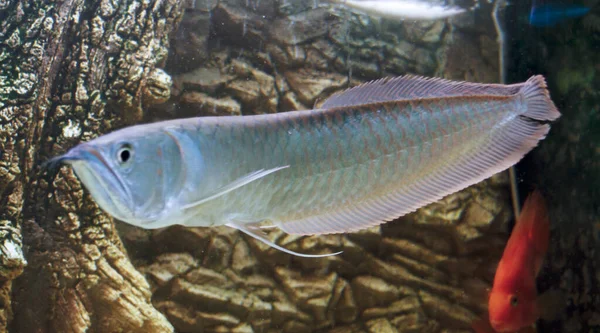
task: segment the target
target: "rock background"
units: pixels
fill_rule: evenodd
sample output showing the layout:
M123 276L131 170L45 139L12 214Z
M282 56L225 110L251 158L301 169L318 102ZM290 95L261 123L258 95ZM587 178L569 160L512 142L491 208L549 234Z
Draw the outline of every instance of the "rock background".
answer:
M507 175L502 174L388 224L353 234L304 237L294 237L272 230L268 237L289 248L300 252L321 253L343 250L342 255L324 259L296 258L270 248L229 228L190 228L174 227L157 231L147 231L117 222L121 237L135 266L145 275L151 286L153 305L164 314L177 332L468 332L471 321L484 312L485 295L508 235L508 222L512 219ZM498 82L498 68L496 34L490 18L491 6L484 3L477 10L449 20L433 22L382 22L313 1L230 0L198 1L189 4L179 29L171 40L171 48L165 71L172 74L173 88L170 100L144 114L145 121L201 115L232 115L269 113L308 109L337 91L372 79L409 73L481 82Z
M482 82L497 82L498 70L496 36L490 17L490 5L448 21L410 22L379 21L325 4L315 6L315 1L289 1L279 2L271 0L250 1L222 0L218 6L214 2L197 0L193 9L189 8L173 41L166 71L173 74L174 89L170 103L148 114L153 119L198 115L224 115L269 113L311 108L319 100L323 100L335 91L377 78L408 73Z

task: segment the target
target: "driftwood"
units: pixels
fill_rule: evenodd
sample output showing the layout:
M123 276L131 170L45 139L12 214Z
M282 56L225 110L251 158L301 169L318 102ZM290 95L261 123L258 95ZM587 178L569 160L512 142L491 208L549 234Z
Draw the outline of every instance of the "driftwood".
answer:
M67 167L56 174L50 174L40 168L41 162L79 142L141 118L143 109L170 96L171 78L160 69L166 58L169 35L181 17L181 1L173 0L105 0L21 1L0 1L0 153L0 187L2 194L0 217L0 275L2 279L0 331L23 332L168 332L174 329L150 303L151 294L147 282L129 261L111 220L99 211Z

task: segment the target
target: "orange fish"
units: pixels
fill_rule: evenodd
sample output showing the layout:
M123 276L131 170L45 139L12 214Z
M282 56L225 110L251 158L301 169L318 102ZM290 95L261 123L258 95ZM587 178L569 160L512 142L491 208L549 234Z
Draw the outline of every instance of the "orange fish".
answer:
M537 294L536 279L542 265L549 243L549 222L546 205L542 196L538 191L534 191L526 200L524 206L505 248L494 278L493 286L489 296L488 310L489 314L489 322L483 319L473 322L472 327L477 333L510 332L533 332L532 326L539 317L548 312L541 305L540 298Z

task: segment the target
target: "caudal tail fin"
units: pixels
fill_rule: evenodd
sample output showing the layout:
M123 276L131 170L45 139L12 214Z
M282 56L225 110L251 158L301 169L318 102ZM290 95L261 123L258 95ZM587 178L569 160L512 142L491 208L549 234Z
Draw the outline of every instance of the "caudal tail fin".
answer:
M526 110L523 116L542 122L555 120L561 116L560 113L551 99L544 77L540 75L536 75L527 80L520 91L524 96L526 103Z
M505 126L499 137L495 138L493 145L497 148L508 149L503 145L509 145L514 146L510 155L506 157L505 161L510 163L507 167L515 163L536 146L539 142L545 138L550 129L549 123L560 117L560 113L551 99L544 77L540 75L536 75L527 80L521 87L517 94L522 94L524 101L524 105L520 112L518 117Z

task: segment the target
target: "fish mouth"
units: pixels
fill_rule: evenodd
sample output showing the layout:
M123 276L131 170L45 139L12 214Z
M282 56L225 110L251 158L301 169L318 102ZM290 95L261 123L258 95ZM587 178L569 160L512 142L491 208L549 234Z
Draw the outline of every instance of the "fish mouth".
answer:
M99 205L104 204L111 207L105 210L118 219L125 221L131 220L133 213L132 205L133 201L131 192L118 173L116 173L104 157L97 150L92 147L75 147L63 155L54 158L46 162L46 165L51 168L55 168L60 164L67 164L71 166L82 182L87 188ZM124 200L125 205L119 200L107 189L114 188ZM108 177L102 176L101 170L109 173ZM97 184L95 187L93 183Z

